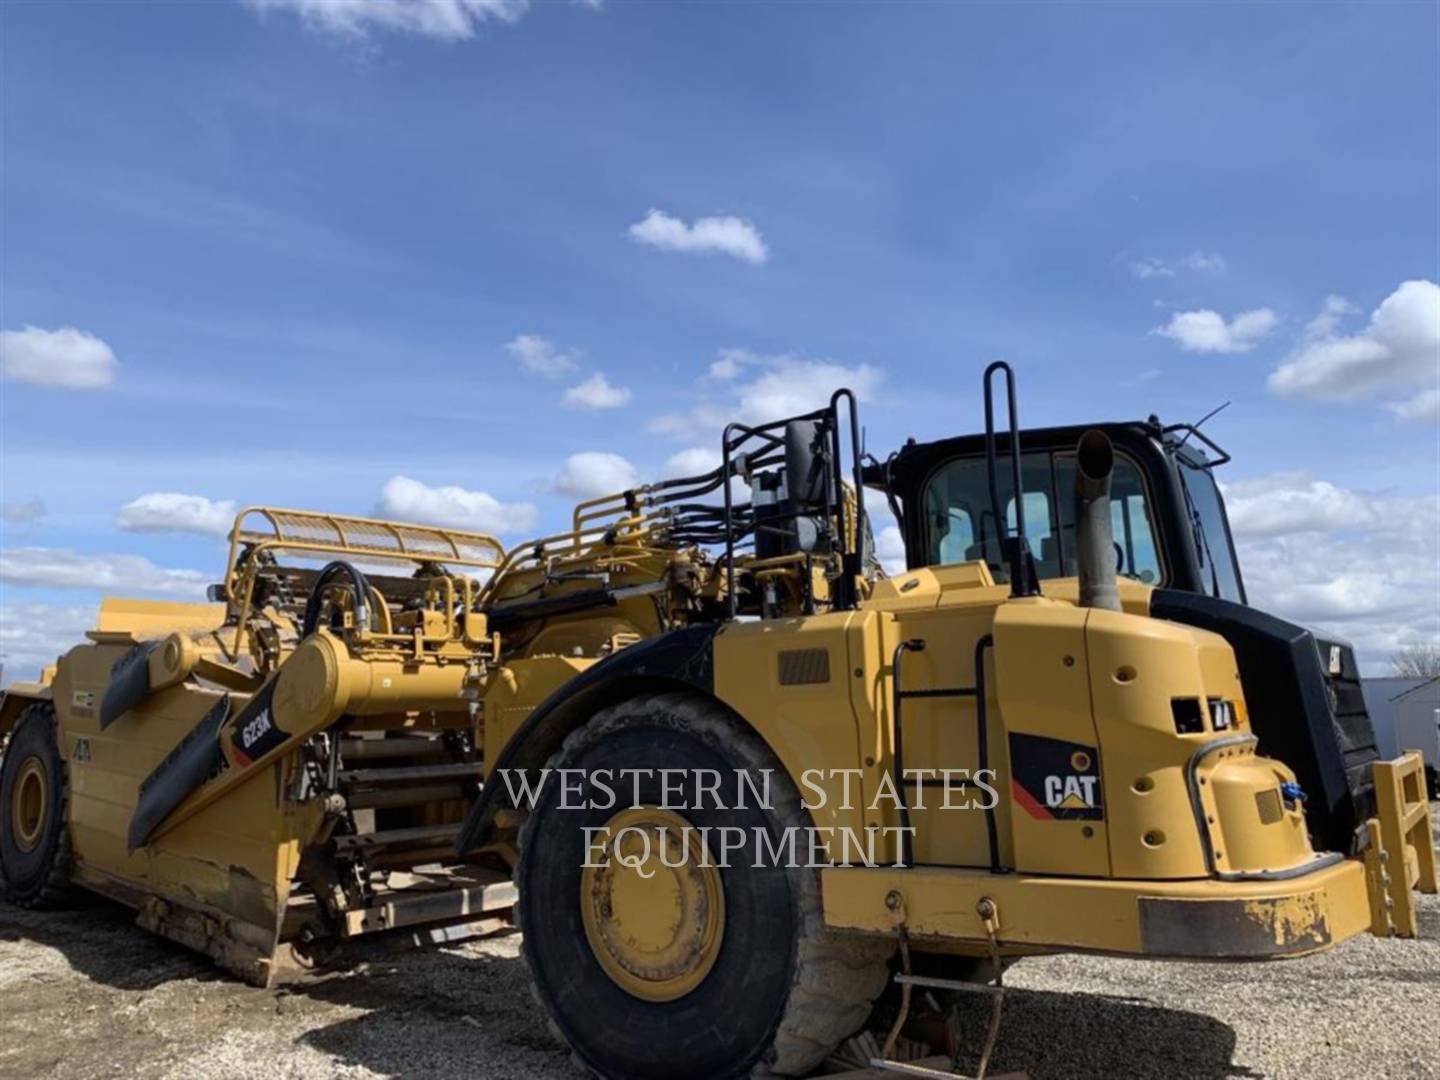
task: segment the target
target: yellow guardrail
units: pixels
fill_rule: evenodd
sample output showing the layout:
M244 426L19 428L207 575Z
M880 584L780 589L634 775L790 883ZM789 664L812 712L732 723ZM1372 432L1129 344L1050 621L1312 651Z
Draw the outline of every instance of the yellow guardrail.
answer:
M376 559L439 563L494 570L503 560L506 552L501 542L491 535L420 524L255 505L239 512L231 532L226 581L231 581L242 548L318 554L353 555ZM264 527L254 528L253 519L259 517Z

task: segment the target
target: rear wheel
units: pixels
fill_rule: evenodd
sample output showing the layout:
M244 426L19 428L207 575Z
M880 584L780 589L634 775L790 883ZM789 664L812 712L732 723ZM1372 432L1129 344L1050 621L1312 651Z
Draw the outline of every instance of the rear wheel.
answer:
M722 1078L760 1071L791 1075L805 1073L863 1024L887 977L890 942L835 935L822 924L817 870L785 865L805 858L809 818L788 775L761 740L721 704L695 694L674 693L642 697L605 710L571 736L549 763L549 777L522 831L518 885L523 946L538 997L582 1064L603 1076L635 1078ZM768 798L737 798L737 770L771 781ZM718 800L693 788L699 770L712 770L723 779ZM799 860L772 855L794 829ZM594 781L607 770L616 799ZM725 849L726 836L746 838L742 849ZM771 845L756 855L760 833Z
M23 907L41 908L60 905L68 898L72 858L67 816L67 771L58 749L56 720L52 704L38 703L27 707L12 733L0 765L0 897Z

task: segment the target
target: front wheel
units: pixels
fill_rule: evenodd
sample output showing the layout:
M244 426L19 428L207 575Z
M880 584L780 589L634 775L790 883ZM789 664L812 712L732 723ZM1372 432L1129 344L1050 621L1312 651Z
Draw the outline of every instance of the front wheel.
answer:
M817 870L804 866L809 818L789 777L760 738L722 704L694 694L670 693L637 698L604 711L571 735L548 764L549 776L521 832L517 880L524 951L538 997L581 1062L601 1076L635 1078L727 1078L759 1071L789 1075L805 1073L863 1024L887 977L890 942L836 935L822 924ZM760 797L739 797L739 774L770 781ZM701 775L723 778L718 798L692 786ZM787 830L795 830L798 859L788 858ZM743 851L727 839L744 835Z
M43 702L29 706L21 716L0 759L0 897L19 906L39 908L58 906L67 899L72 859L67 816L67 771L58 749L56 720L53 705Z

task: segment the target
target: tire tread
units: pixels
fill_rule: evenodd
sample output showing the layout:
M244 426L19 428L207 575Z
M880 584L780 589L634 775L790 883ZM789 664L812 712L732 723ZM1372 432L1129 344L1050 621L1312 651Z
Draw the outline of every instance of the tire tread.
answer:
M60 832L44 879L39 888L29 895L18 894L12 889L0 862L0 898L15 906L32 910L50 910L66 907L74 898L74 888L71 883L74 860L73 848L68 819L68 767L58 750L58 726L53 703L37 702L24 709L10 737L8 746L13 748L26 725L44 725L48 727L48 749L56 764L59 784Z
M771 1043L751 1073L758 1077L803 1075L821 1062L834 1048L863 1025L888 980L892 941L838 934L824 925L818 871L801 867L787 871L798 909L798 932L792 987ZM544 767L553 770L563 768L587 748L622 728L639 723L675 727L738 752L746 769L771 769L782 782L771 792L779 828L808 828L812 822L795 786L763 741L717 701L694 692L678 691L640 696L606 708L570 734ZM520 910L521 951L532 973L532 995L543 1005L543 997L534 983L534 967L522 903ZM521 861L531 842L539 815L530 814L519 830L518 847ZM568 1045L555 1020L549 1019L549 1030L562 1045ZM572 1062L586 1068L573 1049Z

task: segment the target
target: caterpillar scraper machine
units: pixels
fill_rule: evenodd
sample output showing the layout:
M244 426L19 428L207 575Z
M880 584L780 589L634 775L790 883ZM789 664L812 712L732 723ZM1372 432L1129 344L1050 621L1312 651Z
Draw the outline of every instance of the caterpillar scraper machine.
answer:
M1191 425L1136 423L1019 432L1011 371L995 364L985 375L986 433L861 459L854 398L845 390L808 415L725 431L719 468L579 505L569 531L506 550L488 535L307 512L255 508L236 519L225 577L203 604L106 599L96 628L37 683L12 687L0 712L8 738L0 780L0 879L11 903L45 906L77 886L133 905L141 925L201 951L256 985L333 961L348 940L380 931L438 942L492 929L514 911L539 999L584 1066L613 1077L803 1075L865 1024L882 990L894 1006L874 1067L934 1076L946 1068L890 1061L912 992L999 983L1014 958L1069 950L1165 959L1273 960L1328 949L1356 934L1415 935L1414 890L1436 891L1435 857L1418 755L1378 761L1350 650L1247 606L1212 469L1225 456ZM867 486L889 499L905 535L909 571L887 578L875 563L864 506ZM1003 375L1009 426L997 435L992 388Z

